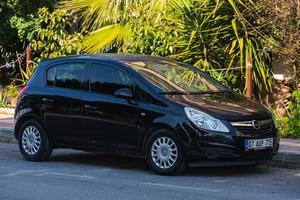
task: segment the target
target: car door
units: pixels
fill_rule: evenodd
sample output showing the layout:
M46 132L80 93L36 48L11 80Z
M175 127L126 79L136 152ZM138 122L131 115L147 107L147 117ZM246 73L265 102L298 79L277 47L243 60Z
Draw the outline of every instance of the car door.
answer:
M87 142L86 137L84 137L82 122L83 118L83 101L85 97L84 82L86 74L87 64L84 62L74 62L62 63L51 66L47 71L47 83L46 90L41 92L42 113L46 126L47 131L54 140L59 143L71 145L81 145Z
M133 92L134 84L130 76L125 71L118 67L102 62L103 63L98 62L96 63L91 63L89 71L89 84L90 92L84 103L84 111L86 119L85 122L85 129L89 136L93 145L100 147L119 148L136 149L138 142L137 119L138 121L137 112L137 104L133 96L129 97ZM122 93L123 91L131 93L129 96L119 95L116 93Z

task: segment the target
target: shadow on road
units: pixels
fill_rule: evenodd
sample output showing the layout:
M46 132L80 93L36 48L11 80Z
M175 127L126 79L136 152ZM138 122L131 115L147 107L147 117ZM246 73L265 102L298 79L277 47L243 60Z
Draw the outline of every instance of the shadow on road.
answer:
M67 153L63 151L59 150L58 152L55 152L51 158L50 162L59 162L80 164L92 166L96 166L117 169L134 170L141 171L144 173L153 173L148 167L145 160L138 158L133 158L113 155L105 154L91 153L76 151L69 152ZM206 167L190 168L183 174L180 176L215 176L222 177L231 176L238 177L243 176L247 176L272 173L272 169L266 166L259 165L255 167L247 166L221 167Z
M133 169L148 170L147 167L146 163L147 162L142 159L138 158L132 158L121 156L112 155L108 154L94 153L75 151L71 153L65 153L61 151L60 152L62 153L54 153L51 157L51 162L61 162L78 163L87 165L91 165L105 167L109 167L118 169Z

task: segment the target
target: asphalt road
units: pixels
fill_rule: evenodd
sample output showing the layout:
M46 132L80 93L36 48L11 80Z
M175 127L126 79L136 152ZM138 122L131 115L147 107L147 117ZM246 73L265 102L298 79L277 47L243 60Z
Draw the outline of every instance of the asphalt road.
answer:
M103 199L107 200L111 199L122 200L142 200L153 199L157 200L161 199L165 200L190 199L195 200L206 199L235 199L252 200L256 199L269 200L300 200L300 171L277 168L270 168L265 166L261 166L254 168L236 167L202 168L191 169L181 176L166 177L156 175L148 168L143 160L137 159L114 156L95 154L69 150L59 150L55 151L50 161L41 163L34 163L25 161L21 156L16 144L0 144L0 200L59 200L63 199L70 200L88 200L92 199L99 200Z

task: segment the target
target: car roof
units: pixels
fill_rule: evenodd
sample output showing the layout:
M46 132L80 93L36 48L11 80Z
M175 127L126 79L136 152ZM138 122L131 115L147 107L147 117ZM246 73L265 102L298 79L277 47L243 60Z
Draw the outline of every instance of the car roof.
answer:
M97 60L102 61L121 62L126 62L143 61L147 61L162 60L160 61L167 60L172 60L172 59L156 56L145 55L135 54L117 54L108 53L104 54L87 54L77 55L65 56L49 59L44 60L43 63L51 63L55 62L64 61L79 60L77 59L84 60Z

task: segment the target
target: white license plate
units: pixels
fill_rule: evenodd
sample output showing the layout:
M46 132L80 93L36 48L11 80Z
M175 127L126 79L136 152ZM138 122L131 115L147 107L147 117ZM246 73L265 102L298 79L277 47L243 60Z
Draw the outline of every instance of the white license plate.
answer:
M273 147L273 138L267 138L265 139L253 139L245 140L245 148L246 152L248 150L259 150Z

